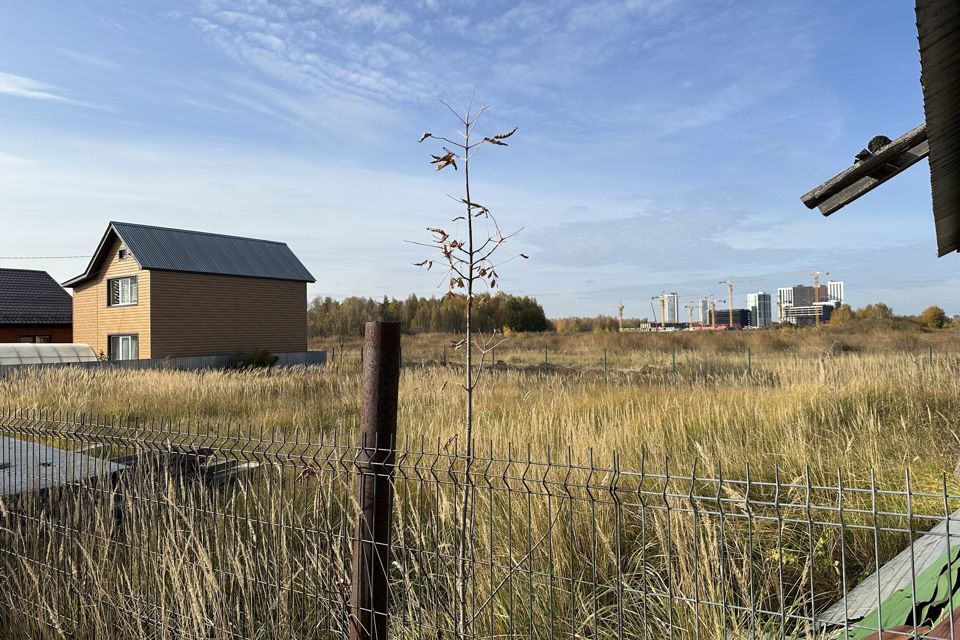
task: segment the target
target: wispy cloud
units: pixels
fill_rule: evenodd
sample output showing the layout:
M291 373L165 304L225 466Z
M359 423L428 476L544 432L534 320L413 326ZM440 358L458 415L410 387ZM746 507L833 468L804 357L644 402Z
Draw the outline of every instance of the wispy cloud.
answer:
M25 157L0 151L0 164L15 165L20 165L27 166L36 164L35 161Z
M319 0L310 4L290 0L271 3L203 0L192 16L177 14L171 18L188 20L203 37L236 59L277 80L302 89L345 92L392 103L435 99L440 91L456 93L470 84L462 79L467 68L472 81L488 88L487 94L514 91L540 95L554 87L583 81L584 71L600 66L616 56L613 41L628 37L626 26L642 26L645 21L666 20L679 0L607 0L600 9L588 11L579 3L568 0L552 3L521 2L508 5L484 5L480 11L438 3L425 3L398 8L349 0Z
M4 72L0 72L0 93L18 97L69 102L70 99L54 92L56 88L45 83L26 77Z
M60 93L60 89L52 85L27 77L5 72L0 72L0 94L29 99L59 102L88 108L104 110L111 110L110 108L99 104L71 98Z
M54 47L55 51L77 62L87 65L99 67L106 69L117 69L121 66L111 59L90 53L62 47Z
M812 45L804 36L809 17L795 7L770 7L762 11L729 3L694 5L688 0L600 0L587 4L578 1L491 3L470 6L431 2L384 5L351 0L279 0L269 3L252 0L198 0L193 10L169 17L189 24L201 37L235 60L288 90L353 98L401 110L445 97L469 95L475 85L484 99L500 106L508 116L534 116L542 127L564 128L568 141L582 143L584 134L601 145L624 139L623 127L629 124L634 138L666 137L726 122L787 93L801 81L812 63ZM526 106L534 102L541 106L533 112Z

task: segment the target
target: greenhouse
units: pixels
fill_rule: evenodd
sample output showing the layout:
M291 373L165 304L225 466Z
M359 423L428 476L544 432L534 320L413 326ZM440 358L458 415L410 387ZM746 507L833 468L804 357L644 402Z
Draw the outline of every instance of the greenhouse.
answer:
M24 365L90 362L97 361L97 355L89 345L83 344L61 343L48 344L28 343L0 343L0 366L9 365Z

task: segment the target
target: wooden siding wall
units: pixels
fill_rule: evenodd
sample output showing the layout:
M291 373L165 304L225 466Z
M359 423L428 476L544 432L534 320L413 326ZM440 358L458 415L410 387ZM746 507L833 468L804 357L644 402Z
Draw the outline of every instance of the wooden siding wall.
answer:
M216 275L153 271L151 275L152 343L150 352L153 358L243 352L265 349L274 352L293 352L307 350L307 317L306 284L301 282Z
M116 238L111 247L107 260L94 279L80 285L74 289L73 313L73 336L76 343L89 344L96 353L108 354L108 336L116 334L139 334L139 358L151 358L151 327L150 320L151 298L151 272L141 269L131 253L122 261L118 259L118 252L122 245ZM107 280L111 278L136 274L138 278L138 304L129 306L107 307Z

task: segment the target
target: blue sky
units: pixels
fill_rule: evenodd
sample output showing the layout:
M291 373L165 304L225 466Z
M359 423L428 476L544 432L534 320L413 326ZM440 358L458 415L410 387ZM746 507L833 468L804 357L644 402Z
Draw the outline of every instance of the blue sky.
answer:
M436 278L413 267L423 251L405 240L427 240L426 226L444 224L459 213L446 194L459 192L458 174L432 172L427 143L417 145L420 133L456 130L439 98L463 105L475 89L489 133L520 126L509 148L486 148L473 164L474 197L492 208L505 228L525 228L511 248L532 258L508 264L501 275L505 291L536 296L551 315L610 313L621 299L628 315L645 315L651 296L665 289L690 297L727 294L718 282L730 275L754 281L737 286L736 303L749 291L810 281L800 274L816 267L842 279L855 306L883 299L903 314L937 303L959 314L957 257L936 258L927 163L923 162L827 220L803 207L798 196L843 168L874 134L899 135L924 120L912 2L617 0L529 2L415 0L371 4L352 0L212 0L63 2L14 0L0 6L0 256L89 255L110 219L286 240L318 279L310 295L437 295ZM85 259L3 260L0 266L46 269L61 281L82 271Z

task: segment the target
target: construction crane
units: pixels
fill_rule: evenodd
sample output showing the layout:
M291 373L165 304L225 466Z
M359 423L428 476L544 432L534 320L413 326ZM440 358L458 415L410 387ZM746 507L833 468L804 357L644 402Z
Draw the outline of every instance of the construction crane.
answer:
M728 293L729 311L728 324L729 328L733 328L733 293L734 277L730 276L727 280L721 281L717 284L727 284ZM745 279L737 278L736 281L741 283L754 282L758 282L760 279Z
M717 299L711 295L708 299L710 307L710 320L711 328L716 328L716 305L718 302L722 304L726 301Z
M699 305L688 303L683 306L688 310L688 327L692 328L694 324L694 310Z
M623 330L623 316L624 306L622 301L618 303L617 307L619 330L621 333Z
M653 309L653 300L659 300L661 309L660 322L661 330L666 328L665 318L666 310L666 300L667 296L666 292L662 291L659 295L651 298L651 305ZM656 314L654 310L654 320L656 320Z

